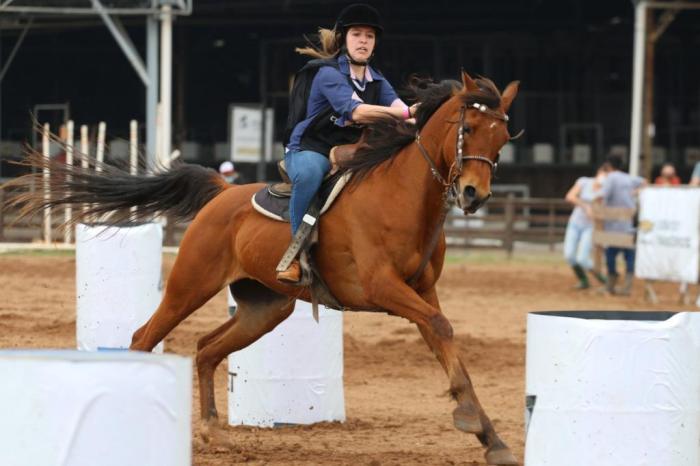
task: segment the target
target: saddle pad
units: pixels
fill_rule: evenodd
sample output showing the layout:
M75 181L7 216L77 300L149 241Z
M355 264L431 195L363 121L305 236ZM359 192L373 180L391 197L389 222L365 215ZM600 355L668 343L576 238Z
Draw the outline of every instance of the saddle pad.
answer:
M263 188L254 194L251 200L254 209L266 217L280 221L286 222L290 221L289 207L290 197L281 197L278 193L274 194L269 191L272 184ZM320 210L321 215L327 211L345 186L353 173L347 172L341 175L339 174L331 177L324 181L317 195L322 206Z

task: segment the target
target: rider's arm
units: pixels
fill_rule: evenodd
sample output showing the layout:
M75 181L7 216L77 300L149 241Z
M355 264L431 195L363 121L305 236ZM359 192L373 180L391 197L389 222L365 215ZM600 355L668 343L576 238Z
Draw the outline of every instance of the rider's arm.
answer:
M316 91L321 94L339 116L335 123L336 125L345 126L352 123L352 119L353 112L357 107L363 103L348 83L346 77L337 70L331 67L322 67L315 76L311 91L312 97Z
M367 123L381 118L392 117L398 119L407 119L407 108L405 105L388 107L379 105L364 104L364 103L355 108L352 113L352 120L359 123Z
M390 116L399 119L407 119L415 116L416 106L408 107L398 96L388 81L382 78L379 93L378 105L362 104L355 109L352 116L354 121L361 123L365 123L375 119Z
M392 117L398 119L406 119L408 114L408 108L393 92L385 95L387 99L393 96L391 106L365 104L348 83L346 77L332 67L322 67L315 78L312 88L312 95L314 91L313 86L317 86L318 91L323 95L333 108L341 116L336 121L337 126L345 126L353 122L366 123L379 118ZM410 116L414 116L415 106L410 108Z

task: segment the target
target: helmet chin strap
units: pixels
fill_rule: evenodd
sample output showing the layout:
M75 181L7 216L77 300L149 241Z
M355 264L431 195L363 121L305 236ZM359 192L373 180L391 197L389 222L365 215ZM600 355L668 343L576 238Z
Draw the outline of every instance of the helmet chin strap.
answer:
M341 48L342 53L346 55L350 63L357 66L367 66L373 55L373 53L366 61L362 62L355 60L350 54L348 50L346 45L343 45Z
M354 65L361 66L367 66L369 62L369 58L367 61L361 62L354 59L352 57L348 52L346 55L348 58L350 63Z

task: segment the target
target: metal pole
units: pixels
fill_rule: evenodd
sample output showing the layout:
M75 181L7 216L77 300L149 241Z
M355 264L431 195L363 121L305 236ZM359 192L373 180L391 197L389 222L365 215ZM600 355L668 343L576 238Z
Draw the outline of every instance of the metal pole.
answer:
M74 125L73 120L69 120L66 124L66 129L67 133L66 138L66 163L69 167L73 167ZM72 226L67 226L64 231L64 243L71 243L72 239ZM72 208L71 204L68 204L65 209L65 215L64 219L66 224L69 224L72 218ZM70 170L67 175L67 181L69 184L72 180L72 176Z
M642 110L643 98L644 56L645 52L647 0L637 0L635 4L635 26L634 49L633 76L632 109L631 119L630 154L629 173L633 175L639 175L639 164L642 124L643 114Z
M158 23L155 17L149 16L146 23L147 29L147 69L149 80L149 84L146 90L146 167L152 167L155 165L156 157L156 128L158 97Z
M172 105L172 18L171 5L163 5L161 10L160 61L160 90L161 120L161 152L159 161L162 169L167 170L170 166L171 145Z
M45 123L43 127L42 138L42 154L44 158L43 176L44 192L44 201L49 202L50 198L49 182L50 178L49 165L50 152L49 147L49 141L50 127L48 123ZM44 242L48 244L51 243L51 208L48 206L43 209L43 231Z
M645 42L644 99L643 109L642 148L642 153L644 156L641 173L644 178L651 179L653 164L653 141L655 134L654 111L653 101L654 99L654 54L655 44L651 36L654 34L655 24L653 11L649 9L646 19L647 36Z
M102 19L106 26L113 36L125 55L144 84L148 86L148 75L141 58L124 28L118 17L113 19L99 0L92 0L93 8Z

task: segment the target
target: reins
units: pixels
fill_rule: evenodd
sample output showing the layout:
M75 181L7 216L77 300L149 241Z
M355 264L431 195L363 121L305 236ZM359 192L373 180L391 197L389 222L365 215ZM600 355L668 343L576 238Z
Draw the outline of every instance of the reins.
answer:
M440 217L434 227L426 249L419 266L415 273L406 281L409 286L413 287L422 275L433 254L438 242L448 213L458 195L457 182L462 171L464 161L473 160L489 164L492 176L496 172L498 164L487 157L482 155L463 155L464 135L464 116L467 108L464 104L460 110L460 115L457 124L459 125L457 134L455 158L448 172L447 179L442 176L435 163L421 142L420 130L416 132L415 141L421 153L427 162L432 175L444 189L442 195L442 209ZM501 121L508 122L508 115L489 109L486 105L474 103L470 106Z

